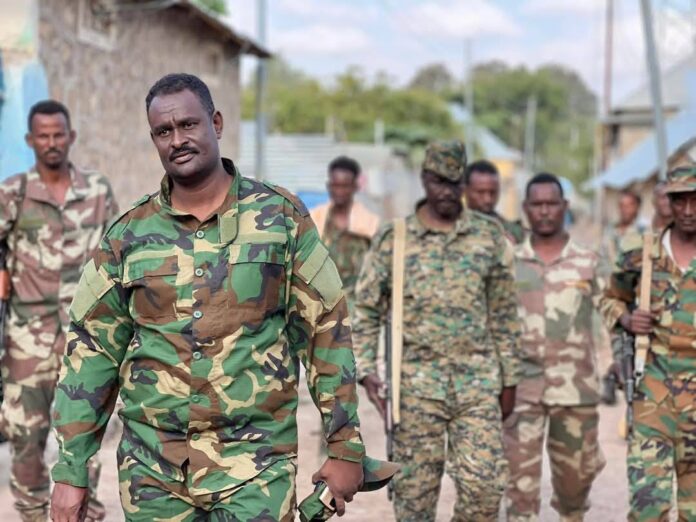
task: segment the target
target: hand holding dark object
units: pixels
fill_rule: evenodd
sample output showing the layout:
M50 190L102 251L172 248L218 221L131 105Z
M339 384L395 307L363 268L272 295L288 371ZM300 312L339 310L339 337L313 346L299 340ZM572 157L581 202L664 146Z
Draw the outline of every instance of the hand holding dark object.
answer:
M50 515L53 522L81 522L85 519L86 511L86 504L88 491L87 488L78 487L63 483L56 483L52 494Z
M643 310L637 309L630 313L626 312L620 317L619 321L622 327L627 331L636 335L648 335L652 333L654 325L658 318L656 314Z
M8 270L0 270L0 300L8 300L10 296L11 290L11 280L10 275Z
M365 388L369 399L376 407L383 420L386 420L386 400L384 395L385 389L385 384L380 379L377 374L372 373L363 378L360 382Z
M500 404L502 416L502 420L505 420L513 412L515 404L516 390L516 386L511 386L509 387L504 387L499 397Z
M316 483L321 481L325 482L334 498L337 513L340 518L345 512L345 504L352 501L353 497L360 487L363 481L363 471L362 464L336 459L329 458L322 466L312 477L312 482Z

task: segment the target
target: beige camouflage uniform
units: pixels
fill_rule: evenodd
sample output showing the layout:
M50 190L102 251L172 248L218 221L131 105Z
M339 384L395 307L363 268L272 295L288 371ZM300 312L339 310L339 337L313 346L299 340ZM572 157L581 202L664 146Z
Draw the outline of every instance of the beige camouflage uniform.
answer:
M401 383L401 421L394 434L394 458L403 467L395 479L395 514L400 522L434 522L441 479L446 461L458 491L453 521L495 520L507 477L507 467L503 453L499 396L502 386L515 386L519 378L519 362L517 356L519 328L514 291L511 248L497 223L481 214L464 209L452 231L444 232L427 228L415 214L406 219L404 303L404 338ZM375 373L380 326L389 308L392 280L393 224L388 224L376 235L357 284L356 313L353 331L359 378ZM462 176L463 162L454 168L428 169L442 175Z
M35 170L11 177L0 184L0 239L6 240L10 251L8 267L12 274L12 292L6 342L6 352L2 360L4 399L0 413L0 427L12 445L11 487L16 506L23 520L45 520L49 497L49 479L44 454L50 423L50 410L65 344L65 333L68 323L68 308L75 292L83 265L97 247L107 224L117 210L109 183L102 175L70 167L71 183L62 206L55 201ZM91 518L103 517L103 510L93 498L90 513Z
M523 325L522 342L522 364L524 376L517 388L515 412L505 421L505 447L510 469L510 478L506 493L508 521L537 521L540 507L540 484L544 438L548 429L547 449L551 463L553 494L551 505L561 514L561 520L580 521L589 506L588 497L592 481L606 464L598 443L598 416L596 406L599 400L599 387L596 350L593 339L592 316L599 303L603 283L598 274L599 257L594 253L569 240L558 259L547 265L536 256L529 238L515 249L516 281L520 303L519 310Z

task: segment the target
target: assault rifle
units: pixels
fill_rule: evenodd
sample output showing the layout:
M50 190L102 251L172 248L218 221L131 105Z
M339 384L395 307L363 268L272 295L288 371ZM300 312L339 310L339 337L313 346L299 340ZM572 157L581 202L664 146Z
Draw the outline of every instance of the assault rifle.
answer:
M633 427L633 404L635 389L635 337L628 332L624 331L621 337L621 370L623 381L623 385L626 403L626 433L629 438L632 435Z
M394 429L393 406L393 393L392 370L393 358L391 332L391 318L388 316L385 326L385 363L386 369L385 373L386 391L386 418L385 422L386 448L387 460L393 462L393 441ZM393 483L389 482L387 490L388 498L391 501L393 497Z

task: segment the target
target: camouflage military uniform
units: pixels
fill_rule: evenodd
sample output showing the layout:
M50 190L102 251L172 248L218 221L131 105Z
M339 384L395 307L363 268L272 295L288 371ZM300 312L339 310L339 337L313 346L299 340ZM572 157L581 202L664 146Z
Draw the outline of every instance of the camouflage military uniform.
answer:
M57 204L35 170L12 177L0 184L0 239L6 239L10 250L8 266L12 274L12 290L7 336L7 350L2 361L2 372L5 397L0 414L0 427L10 440L12 447L11 487L16 507L24 520L45 520L49 497L49 477L43 457L50 426L50 409L64 349L68 307L75 292L81 269L96 248L108 222L117 211L108 180L96 173L83 171L70 167L71 183L62 206ZM103 517L102 508L93 500L90 517Z
M349 308L352 308L355 296L355 287L361 266L370 246L370 238L358 235L350 232L337 229L333 224L331 220L327 220L322 238L329 250L330 255L337 268L343 284L343 289L349 304Z
M497 223L482 215L465 209L450 233L427 229L415 214L406 219L404 310L404 340L401 389L401 421L395 433L394 459L404 466L395 479L395 512L399 522L434 522L441 477L447 460L457 489L454 521L492 520L496 518L507 475L507 466L503 454L499 399L501 386L514 386L520 377L517 350L519 328L511 267L512 252ZM354 341L360 378L375 372L380 322L390 305L393 225L388 223L376 236L358 281Z
M521 244L525 240L526 232L521 220L517 220L513 221L505 219L504 217L497 213L495 213L493 217L499 221L502 226L505 233L512 242L517 245Z
M292 520L295 504L294 488L297 441L296 411L300 360L306 367L310 392L322 414L329 457L360 462L365 451L359 433L355 372L348 315L338 274L303 204L283 190L241 177L230 160L222 160L233 180L228 195L218 211L204 223L171 207L169 178L165 176L160 193L144 199L112 225L93 260L87 264L72 306L68 348L58 387L54 421L59 441L59 461L53 469L53 480L83 487L86 483L85 460L96 451L119 390L125 407L118 412L125 426L118 452L122 504L128 520L197 520L208 515L226 520Z
M593 340L592 322L593 312L597 308L603 287L597 255L569 240L558 258L548 265L539 259L528 239L515 250L516 283L520 302L519 309L523 327L521 336L523 377L517 387L515 412L505 421L505 448L510 468L510 478L506 493L508 521L538 521L543 445L548 424L547 448L550 459L554 494L551 503L565 521L580 521L589 507L588 497L593 480L606 463L598 444L598 416L599 386L596 351Z
M672 260L662 244L662 238L669 228L655 236L652 247L653 267L650 310L660 316L653 333L645 367L645 375L637 388L634 403L634 424L627 462L631 507L629 519L633 521L667 520L673 493L673 476L677 476L679 520L696 520L696 399L696 289L696 259L683 274ZM636 300L642 268L643 239L638 235L625 238L602 305L609 326L615 326L619 318Z

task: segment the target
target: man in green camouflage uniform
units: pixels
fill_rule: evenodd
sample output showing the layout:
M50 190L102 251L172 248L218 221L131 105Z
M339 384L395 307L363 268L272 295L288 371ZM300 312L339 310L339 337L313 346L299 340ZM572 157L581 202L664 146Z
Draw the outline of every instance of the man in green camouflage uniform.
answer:
M514 407L514 390L520 376L518 349L519 328L513 277L511 246L494 220L462 207L463 176L466 159L464 145L460 142L430 144L421 170L426 197L406 220L403 337L403 359L401 363L401 421L394 434L394 456L402 469L395 479L395 511L398 522L434 522L441 479L447 461L458 491L453 521L495 520L507 477L507 467L502 448L501 402L504 416ZM359 377L371 400L384 412L376 361L380 326L390 307L392 279L393 224L387 224L376 236L358 281L354 338Z
M86 458L96 452L119 391L124 404L119 413L124 425L118 456L121 501L127 521L167 520L294 521L297 438L296 416L300 362L305 365L311 395L322 414L329 458L312 480L327 482L341 515L362 481L363 446L359 432L355 370L348 313L337 272L302 202L283 189L242 177L231 161L220 158L217 140L222 137L222 120L203 81L189 74L163 76L152 88L145 101L153 139L166 173L158 193L145 197L115 222L85 269L71 309L67 352L58 387L54 421L59 443L59 459L52 472L56 485L51 506L55 522L77 520L84 496Z
M521 338L523 377L517 387L515 411L505 422L505 449L511 470L506 495L508 520L512 522L537 521L540 508L540 484L545 436L551 467L553 491L551 505L559 512L561 521L580 522L589 507L588 497L593 480L606 464L598 443L599 377L592 325L593 312L598 307L603 287L598 255L574 242L564 229L564 216L568 208L558 177L549 174L538 174L527 185L524 209L532 231L531 237L515 249L515 264L522 332Z
M312 209L311 216L317 227L322 240L329 250L330 255L336 266L343 283L343 287L351 312L353 308L355 293L355 285L365 256L369 248L371 239L379 228L379 218L359 202L354 200L358 189L358 180L361 173L359 164L351 158L340 156L329 163L327 188L330 196L330 202Z
M520 220L512 221L506 219L495 210L500 198L500 177L497 167L492 163L486 160L478 160L468 165L465 170L464 179L466 187L465 192L466 202L468 208L485 214L497 220L502 226L508 239L514 244L519 244L523 242L526 232Z
M602 310L609 327L619 326L637 335L649 335L650 343L643 377L638 384L633 406L634 420L633 433L630 439L627 462L630 500L629 521L668 521L673 495L673 480L676 475L679 521L696 521L696 360L696 166L675 170L668 175L667 192L670 198L674 222L655 236L649 248L653 260L649 312L634 308L639 291L642 270L643 238L637 235L625 238L602 304Z
M68 324L68 307L76 289L82 267L95 250L109 221L117 211L109 182L98 173L81 170L69 163L69 150L77 134L71 129L68 111L62 104L49 100L37 104L30 110L27 142L34 149L36 164L30 171L10 177L0 185L0 240L5 241L9 249L8 268L11 274L10 314L5 340L7 349L2 361L4 399L0 413L0 428L10 441L12 452L10 485L21 520L45 521L47 517L50 483L44 455L50 424L50 410L65 345L65 334ZM89 519L103 519L103 509L92 495ZM95 463L91 484L94 488L98 470Z

